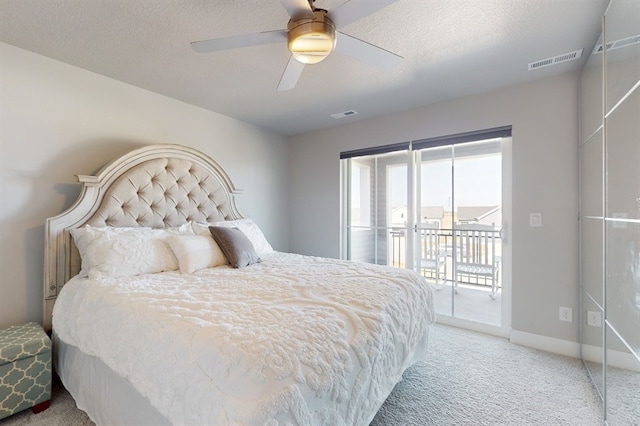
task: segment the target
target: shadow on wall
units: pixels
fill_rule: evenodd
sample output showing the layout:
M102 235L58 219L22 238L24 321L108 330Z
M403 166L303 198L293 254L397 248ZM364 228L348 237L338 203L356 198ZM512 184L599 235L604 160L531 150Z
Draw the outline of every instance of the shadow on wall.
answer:
M8 162L3 173L6 179L4 186L6 199L12 201L2 206L0 250L3 255L3 294L11 295L3 301L1 311L7 313L0 318L0 325L30 321L42 322L44 242L45 221L49 217L56 216L71 207L81 193L81 187L75 176L79 174L93 175L113 159L139 147L154 143L150 141L136 141L117 139L99 139L85 141L59 151L34 173L13 170ZM34 163L38 158L38 154L34 153Z

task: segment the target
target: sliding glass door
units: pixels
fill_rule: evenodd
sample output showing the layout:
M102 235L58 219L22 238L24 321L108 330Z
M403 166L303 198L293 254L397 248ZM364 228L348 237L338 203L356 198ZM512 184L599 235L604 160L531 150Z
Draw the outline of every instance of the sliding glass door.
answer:
M417 169L419 189L416 193L419 212L417 219L417 228L420 239L418 252L420 256L419 270L436 288L436 309L438 314L501 327L501 288L502 241L500 235L502 224L502 171L501 140L497 139L423 149L418 151L419 165Z
M504 137L481 138L464 136L460 138L417 141L355 152L342 153L343 203L343 258L415 270L434 286L436 311L440 318L465 321L504 329L509 328L502 311L509 309L508 299L503 296L508 283L502 271L508 262L502 237L506 235L502 185L504 179L503 146L510 146L510 127Z

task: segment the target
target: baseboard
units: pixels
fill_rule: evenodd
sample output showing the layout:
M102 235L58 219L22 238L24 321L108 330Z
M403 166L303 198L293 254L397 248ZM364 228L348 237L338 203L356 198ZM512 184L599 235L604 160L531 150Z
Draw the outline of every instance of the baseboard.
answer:
M470 330L486 334L508 338L509 336L509 330L505 330L497 326L486 324L476 322L442 315L438 315L436 318L436 323Z
M613 350L608 350L607 355L607 364L612 367L628 370L640 373L640 361L631 353ZM599 363L603 363L603 351L601 347L594 346L584 344L586 345L582 345L582 356L584 360Z
M515 330L511 330L510 337L510 341L516 344L533 348L553 353L580 359L580 344L576 342L573 342L546 336L539 335Z
M582 356L581 353L581 346L579 343L515 330L511 330L510 339L512 343L537 349L553 353L594 362L602 363L603 354L601 348L589 345L582 345ZM607 354L607 362L609 366L633 371L640 372L640 362L633 354L614 350L609 350Z
M603 361L603 351L602 347L597 347L597 346L582 344L582 356L584 360L601 364Z

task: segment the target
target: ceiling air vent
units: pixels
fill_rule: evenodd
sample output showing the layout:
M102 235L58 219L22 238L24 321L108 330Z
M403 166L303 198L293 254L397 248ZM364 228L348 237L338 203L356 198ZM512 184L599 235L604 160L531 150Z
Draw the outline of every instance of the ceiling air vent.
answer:
M613 50L621 48L640 43L640 34L636 35L617 40L607 43L607 50ZM602 53L603 48L603 44L599 44L594 47L593 54Z
M350 116L357 114L357 112L353 110L349 110L343 112L331 114L330 116L335 119L338 119Z
M578 50L574 51L548 58L536 61L528 64L528 70L530 71L549 66L577 59L582 56L583 48Z

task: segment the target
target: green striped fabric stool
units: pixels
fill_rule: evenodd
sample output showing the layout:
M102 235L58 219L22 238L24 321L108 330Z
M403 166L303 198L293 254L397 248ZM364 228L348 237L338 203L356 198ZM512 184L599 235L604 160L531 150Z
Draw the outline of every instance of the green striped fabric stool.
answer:
M13 326L0 330L0 419L32 407L34 414L49 408L51 396L51 341L40 325L35 322L31 322L23 325Z

